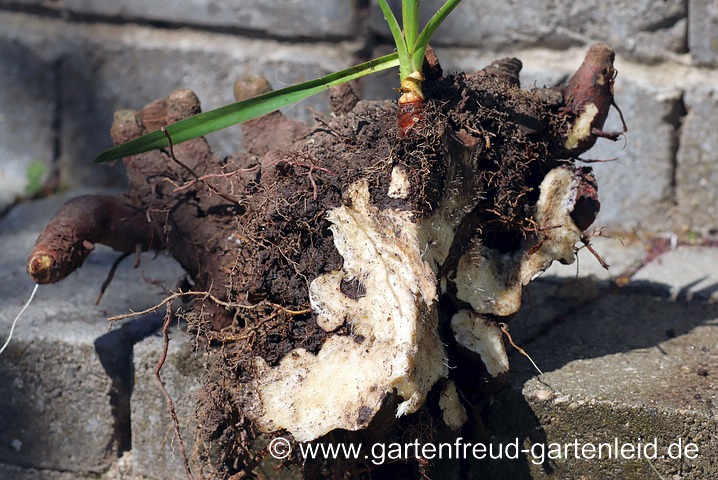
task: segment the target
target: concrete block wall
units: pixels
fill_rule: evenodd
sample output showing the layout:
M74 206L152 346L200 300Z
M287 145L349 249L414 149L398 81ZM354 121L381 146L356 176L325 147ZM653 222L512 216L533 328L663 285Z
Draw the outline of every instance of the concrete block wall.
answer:
M0 5L0 147L0 204L7 205L24 192L26 167L33 161L45 161L61 184L72 186L122 183L121 169L90 165L94 155L108 145L108 129L115 109L140 106L181 86L195 89L207 110L231 102L232 80L243 74L265 74L275 88L313 78L391 49L390 37L377 4L370 0L256 2L197 0L187 2L119 0L1 0ZM630 129L625 141L614 144L603 141L586 158L619 158L619 162L596 164L603 209L598 224L620 229L640 229L649 231L690 230L705 234L718 229L714 192L718 190L718 163L714 161L718 140L709 123L715 115L718 84L718 6L711 0L570 1L554 0L502 2L464 0L433 40L446 70L473 70L500 56L518 56L524 63L524 86L543 85L562 81L578 66L587 45L600 40L614 45L618 52L616 93ZM371 98L393 98L394 72L362 81L364 94ZM235 128L210 137L218 153L227 155L242 147ZM313 110L325 110L325 99L318 96L290 109L289 114L309 120ZM422 3L426 19L443 1L433 0ZM611 116L609 128L618 125L617 115Z

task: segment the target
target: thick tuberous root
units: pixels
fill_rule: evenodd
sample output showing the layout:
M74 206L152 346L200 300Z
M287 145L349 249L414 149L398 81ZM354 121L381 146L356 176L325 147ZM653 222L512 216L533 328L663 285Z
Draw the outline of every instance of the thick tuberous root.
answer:
M80 266L93 250L96 243L107 245L120 252L134 252L138 248L145 250L152 248L162 249L164 245L161 232L153 230L153 226L148 223L142 211L125 196L111 196L89 195L74 198L61 207L38 238L27 263L27 270L34 282L41 284L55 283L63 279Z

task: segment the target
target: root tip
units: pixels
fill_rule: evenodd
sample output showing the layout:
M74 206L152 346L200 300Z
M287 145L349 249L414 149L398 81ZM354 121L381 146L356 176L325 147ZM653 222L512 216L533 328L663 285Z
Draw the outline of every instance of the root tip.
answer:
M30 256L27 263L27 272L35 283L42 284L52 283L53 280L56 263L53 257L46 253L38 253Z

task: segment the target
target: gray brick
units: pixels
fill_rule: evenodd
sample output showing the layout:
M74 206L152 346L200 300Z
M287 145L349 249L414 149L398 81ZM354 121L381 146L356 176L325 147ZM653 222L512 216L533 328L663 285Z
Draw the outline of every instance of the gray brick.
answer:
M684 52L686 48L686 7L684 1L676 0L669 1L647 0L628 2L617 0L590 1L578 2L566 0L554 0L499 2L488 0L466 0L459 5L437 32L432 43L436 45L468 46L486 49L514 49L518 47L535 46L558 48L601 41L612 44L622 53L645 59L656 59L665 57L667 52ZM380 8L375 4L372 11L372 26L390 39ZM440 0L430 0L422 3L423 25L444 2ZM390 2L396 12L400 12L399 0Z
M692 57L697 64L709 66L718 66L718 4L712 0L689 0L688 31L688 40L690 52Z
M649 231L658 231L671 223L666 213L674 204L673 176L674 172L674 153L678 139L676 125L682 111L681 91L673 87L663 87L640 83L620 74L616 83L616 101L623 113L629 130L625 137L615 142L599 139L595 147L581 156L588 159L603 159L618 158L618 161L592 164L597 179L601 211L593 227L605 226L628 229L643 228ZM603 130L620 131L621 125L617 112L613 108Z
M63 62L62 69L63 112L62 123L63 167L75 184L94 184L102 167L90 166L91 158L109 145L109 129L114 111L121 108L139 108L150 101L162 97L179 88L192 88L202 102L204 111L232 103L232 86L235 79L250 73L266 76L275 89L312 79L344 66L346 59L326 47L316 46L310 49L299 46L285 46L269 41L250 41L228 36L214 36L196 33L154 32L141 28L96 27L78 32L76 43ZM241 146L237 128L211 135L209 139L218 155L229 155ZM289 115L305 119L311 118L311 109L326 110L326 96L319 95L288 109Z
M54 80L55 70L52 63L40 58L36 52L26 46L7 39L0 38L0 56L2 63L0 70L0 209L7 207L16 197L24 194L27 183L27 170L32 162L42 162L48 171L52 164L54 153L54 142L53 126L56 104Z
M230 28L285 37L351 37L358 24L354 8L354 2L350 0L326 1L288 1L274 0L259 2L206 0L187 0L179 4L172 0L156 0L149 4L141 0L66 0L65 5L67 10L72 12L151 21L174 22L183 24Z
M134 362L135 380L132 397L132 464L134 472L142 472L149 477L159 480L184 477L183 463L165 400L159 389L153 371L161 354L163 341L158 334L139 343L134 348ZM200 386L199 381L202 372L200 355L193 352L191 346L185 333L174 330L171 335L167 359L161 371L161 376L166 389L174 403L181 428L182 437L188 456L192 455L194 442L193 435L196 424L194 416L197 392Z
M233 102L232 85L235 79L247 74L265 75L275 89L312 79L347 66L352 60L346 48L321 44L303 45L285 45L272 41L248 40L232 36L173 30L162 30L131 26L68 24L55 20L39 20L26 15L0 13L0 37L28 47L30 52L51 64L57 60L60 83L58 90L62 92L59 125L60 163L63 182L68 185L84 185L123 184L121 170L91 164L95 155L110 145L109 129L114 111L123 108L137 108L178 88L193 88L207 110ZM7 95L8 104L5 109L22 112L33 112L26 105L43 105L42 96L55 90L40 88L53 80L41 65L34 67L36 75L26 83L37 86L39 102L17 103L11 89L0 94ZM42 146L48 136L30 137L45 121L48 127L52 120L23 114L12 128L19 138L29 138L28 143ZM209 138L219 156L228 155L242 147L236 127L213 135ZM326 95L319 95L287 109L287 114L306 120L312 118L312 110L326 110Z
M25 7L27 6L38 7L46 6L44 7L57 6L61 0L4 0L2 3L5 5Z
M678 220L679 224L703 233L718 229L718 164L715 159L718 148L718 133L715 129L716 112L718 112L718 89L710 86L687 90L685 97L686 108L688 112L681 129L680 144L677 156L676 191L679 211L681 215Z

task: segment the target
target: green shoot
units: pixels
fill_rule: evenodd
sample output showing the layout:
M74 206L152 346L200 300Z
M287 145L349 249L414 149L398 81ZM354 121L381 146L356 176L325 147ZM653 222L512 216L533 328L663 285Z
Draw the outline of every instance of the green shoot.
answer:
M400 77L403 79L411 73L410 67L411 65L408 48L398 22L386 0L379 0L378 2L386 20L393 37L397 49L400 71ZM414 3L412 2L406 1L403 3Z
M438 27L462 0L447 0L443 6L437 11L419 34L419 8L420 0L403 0L402 5L402 17L403 31L401 30L394 14L386 0L377 0L384 15L396 45L400 64L401 91L402 95L398 103L409 103L423 100L423 95L421 84L423 80L422 69L424 57L430 39Z
M211 133L250 120L300 101L330 88L366 75L397 66L399 63L397 54L393 53L320 78L271 92L196 115L168 126L166 130L176 144ZM166 134L159 129L141 137L101 152L95 159L96 164L160 148L166 148L169 144Z
M404 35L404 39L409 52L410 58L412 54L412 49L415 44L419 34L419 9L420 0L404 0L402 3L402 19Z
M463 0L448 0L432 17L422 31L417 39L414 43L412 56L412 67L420 70L423 63L425 52L431 38L439 26L447 17L459 4Z
M168 135L178 144L255 118L293 104L337 85L399 65L401 78L400 90L402 95L398 103L423 102L421 86L423 79L422 68L425 51L434 32L461 0L447 0L419 34L419 10L420 0L402 0L402 16L403 32L386 0L377 0L387 21L397 48L397 53L384 56L314 80L282 89L202 113L165 127L165 131L158 130L123 144L105 150L96 157L95 162L100 163L168 146Z

